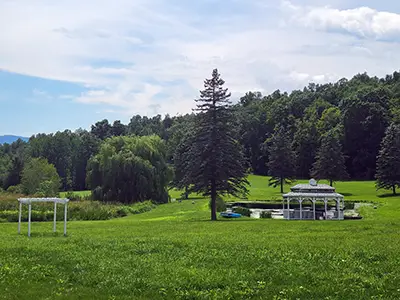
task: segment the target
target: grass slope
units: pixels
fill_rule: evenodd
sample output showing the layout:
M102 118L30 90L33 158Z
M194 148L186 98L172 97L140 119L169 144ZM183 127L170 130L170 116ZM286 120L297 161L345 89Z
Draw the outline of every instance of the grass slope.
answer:
M400 240L400 199L396 197L378 198L372 182L338 183L337 189L353 200L370 200L380 202L378 210L368 207L362 209L365 219L358 221L293 221L244 219L208 222L209 214L206 200L177 202L160 206L148 213L109 221L85 222L70 222L68 226L69 235L65 238L58 234L52 235L52 223L34 223L32 229L33 235L31 239L16 234L17 224L0 224L0 299L400 299L400 285ZM253 188L250 200L269 199L274 196L279 197L275 190L266 187L266 178L253 176L251 180ZM26 224L22 231L26 233Z

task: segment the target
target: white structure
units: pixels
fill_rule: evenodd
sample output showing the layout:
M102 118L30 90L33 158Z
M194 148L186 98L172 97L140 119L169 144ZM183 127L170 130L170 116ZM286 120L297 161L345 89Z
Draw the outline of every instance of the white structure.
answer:
M344 196L335 192L335 188L324 184L318 184L314 179L310 179L309 184L299 184L291 188L291 192L283 195L283 204L284 218L288 220L315 220L319 219L344 220ZM324 202L324 212L316 211L315 203L319 201ZM336 211L328 211L328 202L333 200L336 204ZM297 201L300 205L299 210L295 209L290 209L290 205L291 201ZM310 202L312 205L312 209L303 207L304 202Z
M50 198L20 198L18 199L19 203L19 211L18 230L18 234L20 234L21 230L21 225L22 207L23 203L28 205L28 235L30 238L31 234L31 207L32 203L43 202L49 202L54 203L54 216L53 231L56 232L56 219L57 203L65 204L64 205L64 235L66 235L67 213L67 207L69 200L70 199Z

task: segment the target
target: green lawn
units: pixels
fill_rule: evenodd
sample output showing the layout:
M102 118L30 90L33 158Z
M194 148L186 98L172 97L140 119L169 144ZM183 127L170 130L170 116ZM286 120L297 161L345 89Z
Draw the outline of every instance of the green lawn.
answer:
M351 200L367 200L381 203L376 210L371 207L362 208L363 220L345 221L291 221L264 219L240 219L209 222L209 213L206 200L185 201L162 205L147 213L109 221L85 222L68 222L68 237L51 234L52 223L33 223L31 239L23 235L17 236L17 223L0 223L0 299L272 299L400 299L400 197L378 197L373 182L337 183L337 191L343 193ZM252 176L251 200L281 199L277 190L267 187L267 178ZM28 231L24 223L23 232Z

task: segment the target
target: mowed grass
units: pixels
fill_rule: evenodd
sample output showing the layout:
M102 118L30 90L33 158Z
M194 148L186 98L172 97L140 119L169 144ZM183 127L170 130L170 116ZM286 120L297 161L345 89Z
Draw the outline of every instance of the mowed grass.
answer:
M265 219L260 220L244 218L232 220L209 221L208 201L193 195L194 205L192 200L161 205L147 213L108 221L86 222L68 222L68 237L63 237L60 230L58 234L52 234L52 223L34 223L32 227L32 238L17 234L17 223L0 223L0 299L400 299L400 197L379 197L372 182L337 183L337 190L351 200L366 200L379 203L378 208L366 207L362 209L364 220L342 221L289 221ZM265 177L252 176L251 200L270 200L274 197L281 199L278 191L269 187ZM24 223L23 234L28 229Z

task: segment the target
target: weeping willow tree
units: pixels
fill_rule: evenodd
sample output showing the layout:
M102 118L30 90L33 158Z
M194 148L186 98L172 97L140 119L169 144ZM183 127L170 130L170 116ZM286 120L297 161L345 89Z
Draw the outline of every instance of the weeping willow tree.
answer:
M165 144L157 135L139 137L135 136L129 137L125 136L109 138L101 146L98 154L91 158L88 164L88 169L87 182L92 191L93 197L97 200L105 201L109 202L113 201L125 203L142 202L140 201L151 200L161 203L168 202L168 198L167 185L171 179L172 173L167 164L166 159L166 149Z

